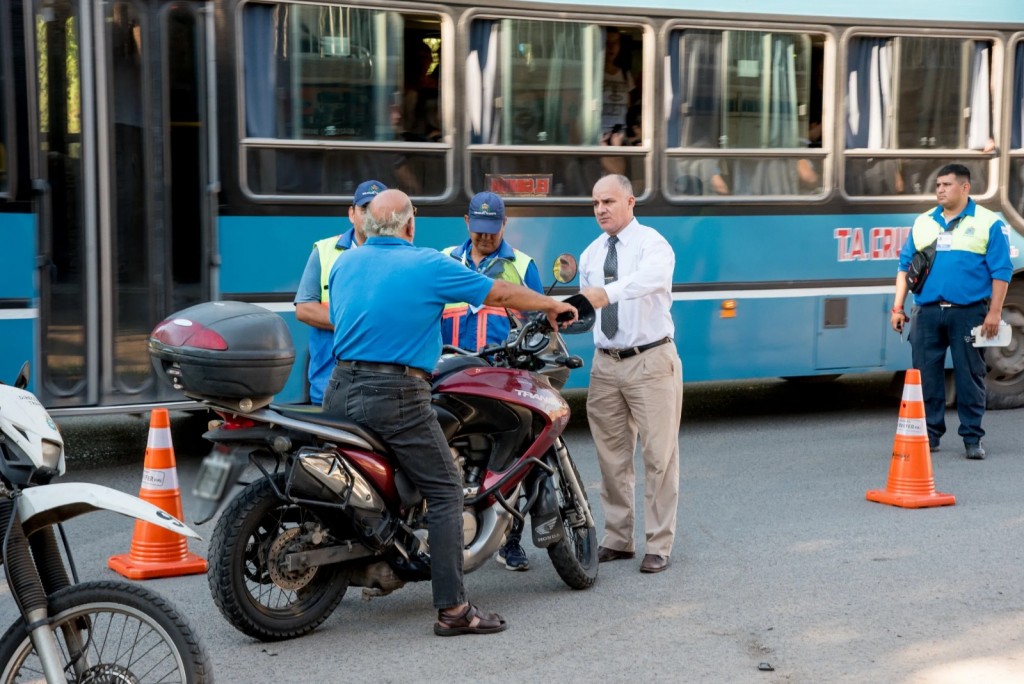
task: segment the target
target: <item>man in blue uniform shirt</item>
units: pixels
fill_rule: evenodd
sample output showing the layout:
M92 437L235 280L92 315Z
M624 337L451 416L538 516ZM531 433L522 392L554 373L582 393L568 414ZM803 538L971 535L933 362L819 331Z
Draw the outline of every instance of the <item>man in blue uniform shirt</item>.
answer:
M503 238L508 219L503 200L493 192L480 192L471 199L465 219L471 237L460 245L447 248L443 251L467 267L492 278L525 285L538 293L544 293L537 266L532 258L508 244ZM506 309L497 307L477 307L461 302L446 305L442 317L442 338L444 343L476 352L489 344L503 343L509 336L510 326ZM505 542L495 559L511 571L525 571L529 569L529 560L521 545L523 522L516 518Z
M920 293L916 294L910 336L913 364L921 373L927 428L931 450L936 452L945 429L945 396L944 367L947 347L952 358L961 435L968 459L983 459L986 453L980 441L985 433L981 426L986 400L985 380L986 368L982 349L974 347L970 341L972 329L981 324L984 337L995 337L998 333L1003 303L1012 273L1009 251L1009 228L992 212L976 204L970 197L970 170L960 164L950 164L940 169L936 182L937 208L918 216L901 252L891 324L894 330L901 331L908 318L903 308L908 289L906 274L914 254L934 242L936 249L933 265Z
M476 273L437 251L413 247L416 213L408 196L399 190L385 190L370 203L365 228L368 237L361 249L345 251L336 261L329 278L331 320L335 327L334 354L338 360L327 387L324 404L326 412L345 416L376 431L391 447L400 466L427 500L433 600L439 614L433 630L440 636L503 631L507 625L500 615L482 612L467 600L463 584L463 504L462 475L457 469L430 402L430 375L441 353L440 319L445 304L455 302L545 311L553 326L559 312L577 313L573 307L522 287Z
M482 191L472 198L465 219L470 237L464 243L441 250L467 267L496 279L522 284L539 293L543 293L543 287L536 264L530 256L512 247L504 238L504 230L508 221L503 200L496 194ZM509 323L505 309L494 307L472 307L464 302L446 305L442 320L443 343L474 351L487 345L505 342L509 333Z
M313 327L308 340L309 358L308 372L310 402L321 405L326 384L334 367L333 346L333 331L328 312L329 299L327 285L331 268L337 258L343 251L357 247L366 240L363 228L366 207L372 199L388 188L383 183L369 179L358 186L348 213L352 228L340 235L323 239L316 242L305 266L295 298L296 319Z

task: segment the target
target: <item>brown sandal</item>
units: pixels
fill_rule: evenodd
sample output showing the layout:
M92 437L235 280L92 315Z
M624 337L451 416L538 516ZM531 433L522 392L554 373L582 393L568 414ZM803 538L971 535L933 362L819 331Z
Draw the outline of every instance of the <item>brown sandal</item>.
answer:
M495 613L482 613L474 604L469 603L463 613L453 616L445 614L443 610L438 610L438 620L434 626L434 633L439 636L452 636L464 634L490 634L504 631L508 626L506 621L499 615Z

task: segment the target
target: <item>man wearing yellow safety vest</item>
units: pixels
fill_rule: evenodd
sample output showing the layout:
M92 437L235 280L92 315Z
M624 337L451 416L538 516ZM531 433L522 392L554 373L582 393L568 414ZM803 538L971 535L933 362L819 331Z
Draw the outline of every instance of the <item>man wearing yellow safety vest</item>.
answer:
M458 260L469 268L497 279L525 285L536 292L544 293L537 266L532 258L505 242L503 236L507 220L504 203L498 195L483 191L472 198L465 218L470 236L463 244L446 248L442 251ZM487 345L504 342L510 330L507 314L503 308L491 307L475 308L462 303L447 305L442 316L442 334L444 343L475 351Z
M313 327L309 337L309 361L308 372L310 402L316 404L322 404L325 389L335 364L333 356L333 334L334 328L329 319L329 304L328 281L332 266L339 255L347 249L361 246L366 238L363 228L366 207L372 199L388 188L382 182L368 179L357 187L348 214L352 227L344 233L320 240L315 243L302 275L294 302L296 307L296 319Z
M981 325L984 337L998 336L1003 304L1012 274L1009 239L1010 228L994 213L978 205L970 197L970 169L960 164L949 164L939 170L935 187L938 206L918 217L901 251L896 283L895 305L891 313L891 326L901 333L908 320L904 305L909 289L907 274L915 253L934 245L934 259L931 270L919 293L915 294L910 335L913 366L920 371L928 437L931 451L937 451L945 429L945 360L948 349L953 365L959 421L958 432L964 443L966 459L984 459L982 418L986 407L985 378L987 371L982 348L972 346L972 329Z
M543 295L543 288L537 267L532 258L505 242L503 236L507 220L504 203L499 196L491 192L480 192L472 198L465 219L470 237L464 244L446 248L443 252L458 260L469 268L492 278L522 284ZM443 343L474 351L491 344L504 342L509 335L510 326L505 308L483 306L479 308L460 303L446 305L442 317L442 337ZM496 560L510 570L524 571L529 569L529 561L521 545L523 523L517 520L510 531L506 543L498 552Z

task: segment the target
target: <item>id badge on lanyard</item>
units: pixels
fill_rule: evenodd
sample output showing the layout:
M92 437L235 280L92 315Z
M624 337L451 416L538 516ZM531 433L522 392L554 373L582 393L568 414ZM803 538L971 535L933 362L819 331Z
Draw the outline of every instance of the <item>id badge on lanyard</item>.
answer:
M951 251L953 246L953 232L963 219L963 214L949 224L946 229L939 234L936 240L936 251Z

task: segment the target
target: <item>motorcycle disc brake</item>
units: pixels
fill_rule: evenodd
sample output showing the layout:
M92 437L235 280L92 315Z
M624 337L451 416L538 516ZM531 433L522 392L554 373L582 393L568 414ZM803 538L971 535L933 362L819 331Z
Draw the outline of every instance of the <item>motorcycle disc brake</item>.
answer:
M82 684L132 684L139 681L135 675L129 670L121 666L112 664L101 664L92 667L83 672L78 681Z
M285 531L278 536L271 546L267 560L268 571L273 582L282 589L296 591L305 587L317 572L318 566L313 566L301 571L288 571L282 566L285 556L290 553L295 553L305 550L305 545L301 539L295 539L302 534L302 529L297 527Z

